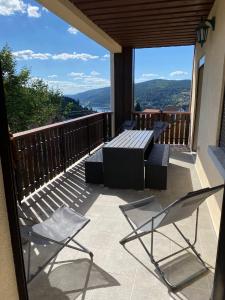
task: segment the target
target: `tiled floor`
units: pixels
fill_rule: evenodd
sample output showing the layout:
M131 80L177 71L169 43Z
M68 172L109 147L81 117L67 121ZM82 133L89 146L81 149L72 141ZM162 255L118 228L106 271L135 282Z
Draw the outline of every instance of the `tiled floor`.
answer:
M189 191L200 188L200 184L194 167L192 155L184 147L171 147L171 157L168 172L168 189L164 191L146 190L142 191L109 189L99 185L87 185L84 181L84 166L82 162L72 168L66 173L28 199L22 206L23 211L25 215L35 217L39 220L44 220L51 212L64 203L89 217L91 221L83 231L77 236L77 240L93 251L94 255L94 261L92 266L88 256L70 249L65 249L59 253L55 261L36 277L29 286L29 294L30 300L58 300L75 299L98 300L116 300L177 299L206 300L210 298L216 252L216 238L206 204L202 205L200 211L198 249L209 266L209 272L176 293L170 293L159 277L154 267L138 241L132 241L124 248L119 244L119 240L130 232L130 228L118 207L119 205L146 197L153 194L158 196L163 206L167 205L178 197ZM160 229L163 234L157 234L155 242L155 253L158 258L168 254L184 245L172 226L167 226ZM171 280L175 281L188 275L197 265L193 255L184 252L179 259L174 259L164 266L165 272ZM32 258L32 271L57 248L53 244L50 248L44 247L33 247ZM178 222L183 231L193 236L194 224L194 217ZM149 245L149 238L145 237L146 244ZM24 246L24 253L26 260L26 246Z

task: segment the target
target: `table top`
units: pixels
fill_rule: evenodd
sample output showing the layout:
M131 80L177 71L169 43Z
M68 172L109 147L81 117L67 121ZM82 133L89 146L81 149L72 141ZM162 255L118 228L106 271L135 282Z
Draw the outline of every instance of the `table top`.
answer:
M126 130L120 134L111 141L105 145L104 146L103 148L112 148L131 149L145 149L146 147L152 139L153 137L153 130Z

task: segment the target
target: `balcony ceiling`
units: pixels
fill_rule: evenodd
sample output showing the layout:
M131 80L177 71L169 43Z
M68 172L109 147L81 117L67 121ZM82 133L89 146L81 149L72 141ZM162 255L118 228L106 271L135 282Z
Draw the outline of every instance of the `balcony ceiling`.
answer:
M202 17L206 19L215 0L69 0L93 22L118 43L125 47L142 48L167 46L190 45L195 44L196 39L196 35L195 31Z

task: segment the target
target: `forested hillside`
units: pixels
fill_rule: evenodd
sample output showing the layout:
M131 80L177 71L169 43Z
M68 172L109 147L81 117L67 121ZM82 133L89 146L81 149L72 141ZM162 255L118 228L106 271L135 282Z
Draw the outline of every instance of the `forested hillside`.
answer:
M9 47L5 45L0 52L0 59L2 68L4 89L6 98L6 105L8 117L8 120L11 132L15 133L16 132L34 128L60 121L73 117L78 116L75 112L84 111L84 109L79 103L79 101L75 101L69 97L65 97L59 90L54 90L48 87L48 85L41 79L32 79L30 69L22 68L18 73L16 69L16 61Z
M177 106L182 109L186 110L189 104L190 98L191 80L173 80L155 79L135 84L135 95L134 93L135 103L139 102L142 109L149 108L163 108L169 105ZM98 107L104 107L109 106L110 98L110 87L95 89L74 95L70 95L70 97L75 99L79 99L80 103L85 106Z

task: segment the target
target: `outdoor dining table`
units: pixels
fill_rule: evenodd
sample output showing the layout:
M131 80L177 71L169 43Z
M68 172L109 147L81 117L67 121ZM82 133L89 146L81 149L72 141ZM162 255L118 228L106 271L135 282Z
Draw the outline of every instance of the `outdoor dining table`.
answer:
M104 179L104 185L113 188L125 188L130 189L143 190L145 186L144 173L144 161L148 156L150 152L153 145L153 130L125 130L111 141L103 146L103 157Z

